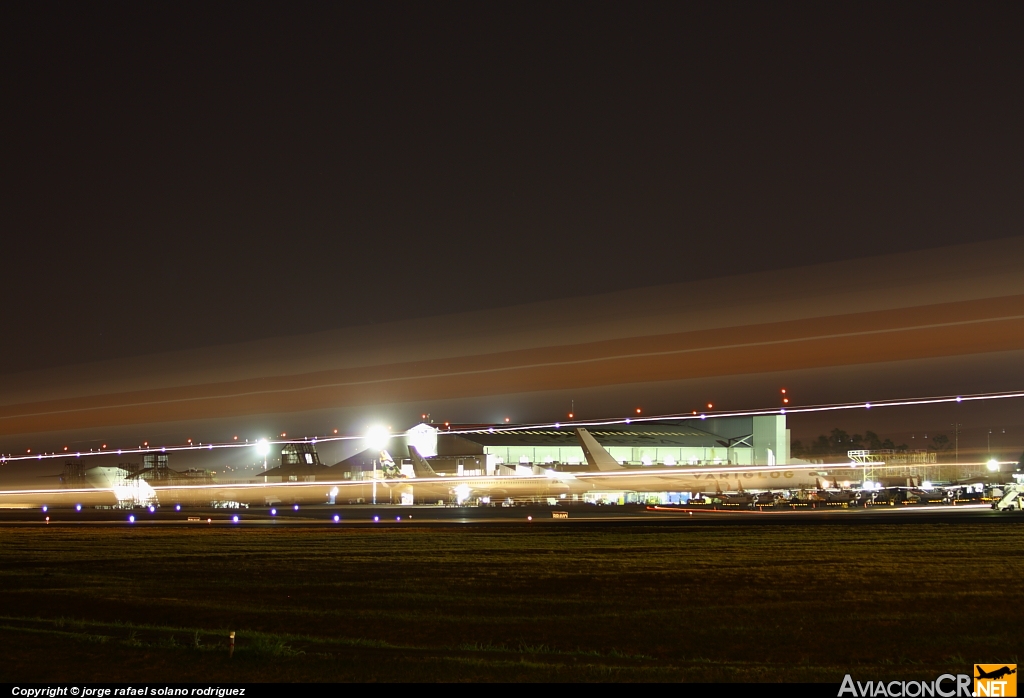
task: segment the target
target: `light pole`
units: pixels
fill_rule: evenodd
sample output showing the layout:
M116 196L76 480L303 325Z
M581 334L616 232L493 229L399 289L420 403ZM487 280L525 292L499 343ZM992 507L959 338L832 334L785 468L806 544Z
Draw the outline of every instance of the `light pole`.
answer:
M262 438L257 441L256 446L257 454L263 458L263 471L265 472L267 468L267 457L270 451L271 447L266 438Z
M378 425L369 428L364 439L364 444L366 448L379 452L386 447L391 436L388 428ZM373 504L376 504L376 498L377 484L376 480L377 464L377 459L373 458L373 471L372 492Z

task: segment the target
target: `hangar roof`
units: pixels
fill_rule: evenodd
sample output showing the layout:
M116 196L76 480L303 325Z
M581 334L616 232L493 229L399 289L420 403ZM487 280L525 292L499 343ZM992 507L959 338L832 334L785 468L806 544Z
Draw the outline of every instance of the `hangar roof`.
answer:
M588 431L604 446L625 446L629 447L650 446L681 447L718 446L722 437L686 424L672 424L644 423L635 425L614 425L587 427ZM461 433L461 438L486 446L526 446L555 445L574 446L579 444L573 426L567 425L561 428L544 428L497 432ZM441 430L439 437L446 433Z

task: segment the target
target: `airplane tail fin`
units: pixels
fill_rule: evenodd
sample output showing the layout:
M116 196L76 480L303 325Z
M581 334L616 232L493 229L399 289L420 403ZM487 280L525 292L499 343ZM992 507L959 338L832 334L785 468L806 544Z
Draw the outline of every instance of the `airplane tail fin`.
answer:
M622 470L623 466L610 455L605 448L601 446L587 430L582 428L576 428L575 433L584 453L587 462L591 470L606 471Z
M427 477L434 477L438 475L420 454L414 446L410 445L408 448L413 465L413 469L416 477L420 478Z

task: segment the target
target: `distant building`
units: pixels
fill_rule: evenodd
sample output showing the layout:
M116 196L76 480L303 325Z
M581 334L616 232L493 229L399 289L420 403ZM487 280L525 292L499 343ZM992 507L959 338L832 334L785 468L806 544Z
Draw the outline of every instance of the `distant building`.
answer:
M783 465L789 463L789 435L784 414L740 417L716 417L699 420L638 422L587 427L593 436L622 464L637 466ZM586 462L572 424L551 427L508 430L508 425L440 425L423 423L411 428L403 435L393 437L386 448L389 455L411 475L408 447L413 446L431 465L435 472L451 475L500 475L523 474L537 468L567 471L586 470ZM381 468L379 452L368 449L340 463L344 479L365 479L367 471Z

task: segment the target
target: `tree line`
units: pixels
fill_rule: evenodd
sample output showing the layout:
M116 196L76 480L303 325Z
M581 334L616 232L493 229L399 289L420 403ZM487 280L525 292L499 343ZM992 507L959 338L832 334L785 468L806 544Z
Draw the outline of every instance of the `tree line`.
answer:
M851 435L839 428L835 428L828 434L821 435L807 445L798 440L791 443L791 454L796 457L826 455L844 455L851 450L884 450L907 451L909 447L905 444L896 445L889 437L883 440L874 431L867 431L863 434L855 434ZM938 450L946 450L949 446L949 439L944 434L933 438L931 448Z
M849 434L840 428L835 428L828 434L820 435L813 441L805 445L799 440L792 442L790 448L791 456L796 457L833 456L844 455L851 450L878 450L909 451L907 444L896 445L890 438L882 439L874 432L868 431L863 434ZM923 448L941 453L952 451L955 445L946 433L941 433L932 438ZM1024 453L1022 453L1017 465L1018 470L1024 468Z

